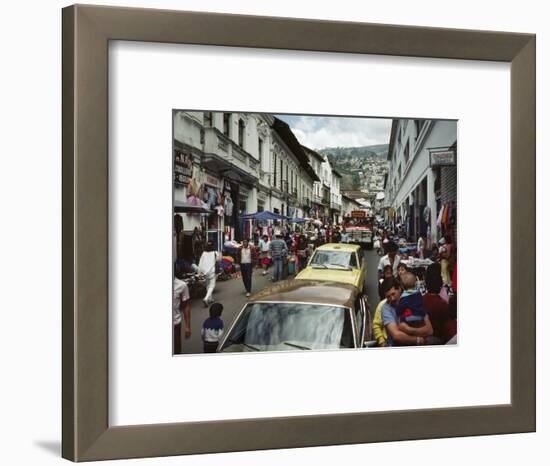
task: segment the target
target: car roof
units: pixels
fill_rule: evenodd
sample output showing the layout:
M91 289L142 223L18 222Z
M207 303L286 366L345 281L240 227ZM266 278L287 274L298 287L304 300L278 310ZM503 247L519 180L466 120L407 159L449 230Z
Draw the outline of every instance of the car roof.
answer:
M333 250L352 251L356 251L360 249L359 245L344 243L326 243L316 248L316 250Z
M319 304L353 307L355 301L359 293L358 289L352 285L328 281L300 279L302 280L289 279L267 288L255 294L250 298L249 302L269 301L282 302L314 303Z

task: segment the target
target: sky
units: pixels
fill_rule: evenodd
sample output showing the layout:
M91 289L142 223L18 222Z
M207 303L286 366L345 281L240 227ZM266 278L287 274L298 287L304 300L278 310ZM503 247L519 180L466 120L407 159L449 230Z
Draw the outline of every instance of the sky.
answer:
M320 149L328 147L354 147L381 144L388 144L389 141L392 119L372 118L302 116L291 115L275 115L287 123L300 143L312 149Z

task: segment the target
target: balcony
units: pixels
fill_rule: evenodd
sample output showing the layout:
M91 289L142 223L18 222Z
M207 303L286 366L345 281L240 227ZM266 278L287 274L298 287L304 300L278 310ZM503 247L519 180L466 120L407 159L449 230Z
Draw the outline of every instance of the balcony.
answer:
M301 204L306 208L310 208L311 206L311 199L307 197L303 197L302 200Z
M330 204L330 208L335 210L340 211L342 210L342 204L336 201L331 201Z
M240 178L243 182L253 183L259 179L259 161L218 130L215 128L204 128L204 157L201 162L203 166L219 173L227 171L237 174L236 178Z

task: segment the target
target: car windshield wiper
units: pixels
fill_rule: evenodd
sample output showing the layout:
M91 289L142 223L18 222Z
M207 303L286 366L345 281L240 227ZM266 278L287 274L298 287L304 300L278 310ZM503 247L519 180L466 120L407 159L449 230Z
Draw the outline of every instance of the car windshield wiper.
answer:
M286 341L282 343L287 346L294 347L300 349L307 350L311 350L312 348L306 346L300 345L294 343L286 342Z
M230 339L226 340L233 344L239 344L244 346L254 351L261 351L259 350L261 349L243 342L238 342L234 340Z

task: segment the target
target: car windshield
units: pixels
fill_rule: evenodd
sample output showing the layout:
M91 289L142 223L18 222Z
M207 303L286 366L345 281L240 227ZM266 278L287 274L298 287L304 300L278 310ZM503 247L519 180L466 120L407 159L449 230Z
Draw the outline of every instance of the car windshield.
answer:
M221 351L227 352L250 351L278 351L353 348L354 342L349 308L317 304L289 303L250 303L242 312L223 345Z
M310 265L320 267L344 269L357 268L356 256L354 252L348 251L317 250L313 256Z

